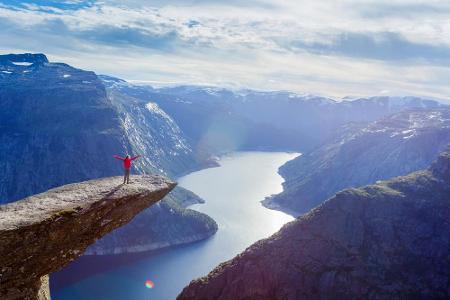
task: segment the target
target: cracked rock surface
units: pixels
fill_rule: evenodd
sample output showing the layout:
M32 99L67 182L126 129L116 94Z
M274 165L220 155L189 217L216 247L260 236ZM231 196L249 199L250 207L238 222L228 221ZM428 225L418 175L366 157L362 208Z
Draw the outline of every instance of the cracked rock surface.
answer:
M107 233L127 223L136 215L144 209L159 201L177 185L162 176L131 176L131 184L125 185L121 184L123 177L112 177L72 184L56 188L24 199L10 204L0 206L0 299L49 299L48 284L48 274L57 271L82 254L88 246Z
M358 189L350 189L339 193L309 213L286 225L272 237L258 242L233 259L220 265L207 276L193 281L183 290L178 299L339 299L450 299L450 151L447 151L427 170L396 178Z

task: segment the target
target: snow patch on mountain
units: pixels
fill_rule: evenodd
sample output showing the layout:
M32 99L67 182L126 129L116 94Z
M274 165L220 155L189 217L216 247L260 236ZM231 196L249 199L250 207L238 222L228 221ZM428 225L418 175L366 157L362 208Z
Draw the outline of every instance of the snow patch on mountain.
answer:
M168 119L171 119L157 104L153 102L150 102L146 104L146 107L148 110L160 115Z
M372 133L373 134L388 132L391 138L395 138L400 137L406 140L419 135L421 130L425 130L428 128L450 128L450 120L449 116L443 116L444 112L448 114L447 110L435 109L437 110L430 110L425 117L423 111L419 110L416 112L409 112L407 119L402 120L402 122L392 120L388 118L375 122L362 130L360 134Z
M29 66L33 65L33 62L12 62L12 64L19 66Z

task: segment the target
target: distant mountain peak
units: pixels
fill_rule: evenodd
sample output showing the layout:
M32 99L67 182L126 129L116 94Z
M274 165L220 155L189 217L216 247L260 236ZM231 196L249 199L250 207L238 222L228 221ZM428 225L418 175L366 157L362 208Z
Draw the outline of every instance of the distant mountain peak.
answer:
M28 64L40 64L47 63L49 62L45 54L39 53L34 54L32 53L25 53L23 54L14 54L0 55L0 64L6 64L4 63L11 64L21 65Z
M101 80L105 82L122 83L126 83L128 82L124 80L119 78L107 75L98 75L98 76Z

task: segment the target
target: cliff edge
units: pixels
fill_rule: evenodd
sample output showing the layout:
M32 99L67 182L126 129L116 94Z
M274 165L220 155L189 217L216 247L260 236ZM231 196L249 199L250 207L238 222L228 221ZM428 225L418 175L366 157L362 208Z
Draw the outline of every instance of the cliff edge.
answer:
M427 170L396 178L358 189L349 189L339 193L309 213L286 225L272 237L258 242L233 259L220 265L207 276L193 281L183 291L177 299L222 299L312 299L448 299L450 295L450 258L448 250L450 246L450 151L447 151Z
M57 271L82 254L88 246L107 233L123 225L144 209L159 201L177 185L162 176L151 176L147 177L131 176L132 183L128 185L122 185L122 177L112 177L72 184L56 188L43 193L32 196L11 204L0 206L0 298L5 300L12 299L49 299L48 274Z

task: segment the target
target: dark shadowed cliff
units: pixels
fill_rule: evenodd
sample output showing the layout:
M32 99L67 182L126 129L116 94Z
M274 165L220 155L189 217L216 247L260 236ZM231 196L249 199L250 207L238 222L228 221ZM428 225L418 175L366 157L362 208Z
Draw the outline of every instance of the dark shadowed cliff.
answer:
M207 276L194 281L179 295L178 299L231 299L235 300L244 299L448 299L450 295L449 285L450 279L450 151L447 151L427 170L357 189L351 189L341 192L309 213L283 227L278 233L267 239L258 242L233 259L220 265Z

